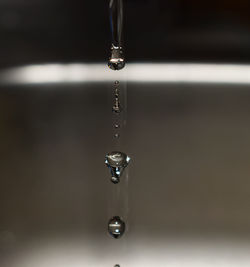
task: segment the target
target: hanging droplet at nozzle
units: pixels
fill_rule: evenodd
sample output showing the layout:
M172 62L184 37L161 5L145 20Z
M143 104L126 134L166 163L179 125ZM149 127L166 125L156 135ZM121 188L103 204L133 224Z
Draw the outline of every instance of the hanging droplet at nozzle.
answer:
M108 62L108 66L113 70L121 70L125 65L125 60L123 54L122 41L122 37L123 15L123 0L110 0L109 4L110 20L112 38L111 55Z
M125 224L123 220L118 216L115 216L109 220L108 227L108 231L112 237L114 237L116 239L120 238L124 233L125 231Z
M113 45L112 44L111 51L111 55L109 59L108 64L109 68L113 70L120 70L124 68L125 64L125 60L123 56L123 54L122 47L116 47Z
M105 162L107 166L110 170L111 174L111 181L116 184L117 183L119 183L120 179L121 176L124 170L127 166L130 160L130 157L125 154L125 153L117 151L113 151L113 152L107 154L105 158Z

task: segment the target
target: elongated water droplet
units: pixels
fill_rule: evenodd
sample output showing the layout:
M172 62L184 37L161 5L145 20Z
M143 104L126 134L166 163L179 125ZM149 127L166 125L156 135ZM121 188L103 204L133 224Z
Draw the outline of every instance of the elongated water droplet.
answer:
M115 216L109 220L108 227L108 231L112 237L116 238L115 239L119 238L124 234L125 230L125 224L123 220L118 216Z
M105 162L107 166L110 170L111 174L111 181L114 183L118 183L122 174L124 170L127 166L130 160L130 157L125 154L125 153L117 151L113 151L113 152L107 154L105 158Z
M118 99L117 98L113 107L112 106L112 110L114 113L118 113L117 114L121 112L122 110L120 103Z
M116 87L115 92L115 96L114 100L115 100L113 107L112 106L112 111L115 113L120 113L122 110L122 108L120 104L119 95L119 91Z

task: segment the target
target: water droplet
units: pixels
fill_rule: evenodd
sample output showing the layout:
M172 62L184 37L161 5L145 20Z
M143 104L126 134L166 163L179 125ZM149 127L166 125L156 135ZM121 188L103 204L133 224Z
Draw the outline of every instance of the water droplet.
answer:
M115 113L119 113L123 110L122 109L120 105L119 100L118 103L117 101L113 107L112 106L112 111Z
M109 153L106 155L106 159L110 165L110 166L115 167L125 167L127 166L130 159L125 153L117 151L112 151L114 152Z
M119 216L115 216L109 220L108 227L108 231L112 237L116 238L116 239L121 237L124 234L125 230L125 225L124 220L123 222Z
M119 85L119 81L117 79L114 83L115 86L118 86Z
M119 95L118 91L116 92L115 93L115 102L112 108L112 111L116 113L120 113L122 110L122 109L119 99Z
M113 267L121 267L119 266L121 265L117 264Z
M112 108L112 111L116 113L120 113L122 110L120 103L119 96L119 88L115 88L114 93L114 100L115 100L114 104Z
M121 176L124 170L127 166L130 160L130 156L129 158L125 153L117 151L113 151L113 152L107 154L105 158L105 162L107 166L110 170L111 174L111 181L115 183L118 183Z
M112 176L111 179L111 181L115 184L119 183L120 179L118 177Z
M119 138L121 136L117 133L115 133L114 136L115 138Z
M115 124L114 127L115 128L117 129L121 127L120 126L119 124Z
M122 47L117 47L113 45L112 44L111 51L111 55L109 59L108 64L109 68L113 70L120 70L124 68L125 64L125 58L124 60L123 54Z

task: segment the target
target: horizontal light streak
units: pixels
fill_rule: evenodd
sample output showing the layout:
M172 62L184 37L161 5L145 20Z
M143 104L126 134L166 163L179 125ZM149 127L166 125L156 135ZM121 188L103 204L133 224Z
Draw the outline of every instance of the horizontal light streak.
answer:
M96 82L100 83L107 82L112 82L116 80L139 83L143 82L154 83L196 83L209 84L213 83L226 84L239 84L246 85L250 84L250 65L230 64L213 64L163 63L159 64L149 63L127 64L123 70L119 71L112 71L104 64L87 64L83 63L81 64L54 64L32 65L18 67L0 71L0 84L39 84L82 83Z

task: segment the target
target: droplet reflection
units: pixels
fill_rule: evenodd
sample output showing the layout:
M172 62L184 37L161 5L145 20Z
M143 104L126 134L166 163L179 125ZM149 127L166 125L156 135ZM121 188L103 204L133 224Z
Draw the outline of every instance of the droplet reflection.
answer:
M108 227L108 231L112 237L114 237L116 239L120 238L124 233L125 231L125 224L119 216L115 216L109 220Z

